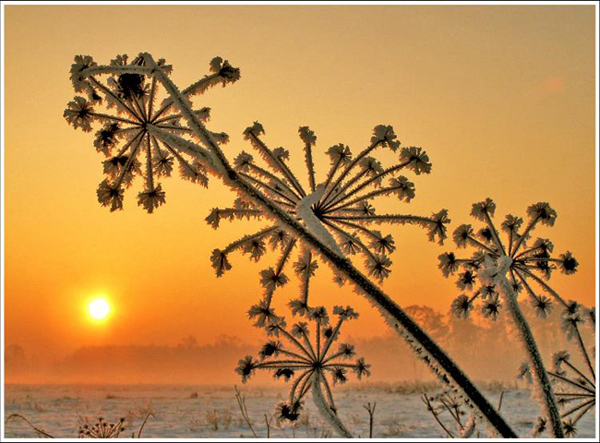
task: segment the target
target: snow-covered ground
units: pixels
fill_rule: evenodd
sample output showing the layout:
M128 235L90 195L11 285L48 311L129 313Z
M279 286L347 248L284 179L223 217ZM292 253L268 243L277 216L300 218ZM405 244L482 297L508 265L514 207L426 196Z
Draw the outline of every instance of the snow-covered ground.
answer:
M252 433L243 420L232 387L164 386L134 385L111 386L29 385L7 385L5 391L5 418L14 413L24 415L32 424L56 437L76 437L81 423L94 423L99 416L110 422L117 422L121 416L126 419L124 437L138 430L149 411L153 413L143 431L142 437L151 438L204 437L225 438L252 437ZM417 393L401 394L379 387L357 389L350 385L337 390L335 394L340 415L349 429L357 436L368 437L368 413L362 406L376 401L374 437L409 438L438 438L443 436L443 432L426 409ZM271 416L277 403L286 399L286 389L239 386L246 399L247 409L258 437L266 437L265 414ZM526 390L512 390L504 393L502 413L521 436L528 436L539 409ZM327 427L317 414L314 406L309 399L303 418L294 429L272 423L271 437L291 437L306 438L327 436ZM13 419L6 424L5 437L33 437L37 434L21 420ZM591 410L579 423L577 437L593 437L595 410ZM496 405L500 392L489 392L488 397Z

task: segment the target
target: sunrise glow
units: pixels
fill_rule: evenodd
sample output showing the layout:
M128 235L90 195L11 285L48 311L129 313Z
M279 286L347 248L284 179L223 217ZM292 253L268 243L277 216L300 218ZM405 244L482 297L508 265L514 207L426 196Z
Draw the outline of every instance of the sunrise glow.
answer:
M102 320L106 318L110 313L110 305L106 298L96 298L90 302L88 306L88 310L90 317L96 320Z
M208 438L435 438L596 437L598 260L597 3L527 5L523 2L444 2L444 6L395 2L328 5L300 1L263 5L99 3L90 5L2 2L2 157L2 371L2 438Z

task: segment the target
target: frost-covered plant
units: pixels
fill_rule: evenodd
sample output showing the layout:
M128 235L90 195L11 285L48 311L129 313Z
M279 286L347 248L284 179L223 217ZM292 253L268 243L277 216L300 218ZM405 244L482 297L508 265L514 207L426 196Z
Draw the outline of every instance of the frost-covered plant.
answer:
M428 155L419 147L401 148L391 126L380 125L374 128L370 145L353 158L349 147L342 144L331 146L327 152L330 162L330 167L323 182L317 184L312 152L318 138L307 126L299 127L299 134L304 144L308 188L303 187L302 182L287 164L289 152L281 147L270 149L263 140L264 128L257 121L245 130L244 134L265 162L264 166L259 165L250 153L242 152L236 158L234 163L237 173L260 189L292 217L301 221L305 227L340 256L362 254L367 273L382 282L390 273L392 263L389 256L395 249L394 237L369 227L374 223L417 224L427 229L430 240L442 242L446 238L447 210L442 210L430 217L396 214L376 215L375 207L371 203L376 197L393 195L401 201L409 202L415 195L414 184L398 172L411 169L415 174L430 173L431 167ZM263 299L256 308L269 310L276 289L286 284L290 280L284 272L295 250L301 249L294 267L302 283L301 298L292 302L292 309L306 309L309 294L308 285L318 266L315 254L304 243L301 238L288 231L283 224L269 220L269 226L244 236L221 249L214 249L211 259L218 278L232 267L229 258L232 253L239 251L248 255L251 260L258 261L267 253L267 243L274 250L280 251L277 263L261 272L261 283L265 291ZM214 208L205 220L216 230L223 220L259 218L272 218L248 201L237 198L231 208ZM399 163L385 168L372 156L377 150L400 151ZM344 277L336 272L336 282L343 284ZM384 179L389 180L388 186L383 185Z
M122 434L126 429L124 426L125 422L125 418L120 418L116 423L108 423L103 417L99 417L96 422L90 425L87 420L79 425L78 438L123 438ZM42 429L35 426L24 416L20 414L11 414L6 419L6 423L14 419L19 419L24 421L40 438L56 438ZM143 430L149 418L155 414L148 413L137 432L137 437L135 432L132 431L131 438L141 438ZM82 421L80 416L80 422Z
M350 307L343 308L338 306L333 311L338 318L336 322L330 324L329 315L324 307L309 308L302 313L314 326L311 334L307 322L297 322L290 329L283 318L274 316L266 327L268 334L273 337L260 350L258 360L249 355L240 360L236 372L241 376L244 383L258 370L270 370L276 378L291 382L289 400L277 405L277 416L280 421L296 422L299 418L306 395L311 391L313 400L323 416L336 432L343 437L352 437L338 416L331 386L339 383L344 384L347 380L349 371L355 373L358 379L370 375L369 368L362 357L352 361L355 355L354 346L343 342L335 349L334 344L340 337L343 322L359 317L357 313Z
M144 190L138 194L138 204L150 213L165 202L165 192L157 179L170 176L175 165L178 165L181 176L185 179L207 186L208 180L205 162L194 157L202 154L190 145L180 146L177 142L166 137L159 140L150 130L150 126L169 134L192 135L191 129L181 125L181 115L170 100L163 101L160 105L156 105L160 84L155 78L149 78L141 73L124 72L123 66L144 66L143 56L138 56L129 62L127 55L119 55L109 63L115 70L104 82L96 75L81 76L82 70L98 68L90 56L77 56L71 70L71 77L76 92L83 93L68 104L64 116L68 123L87 132L92 130L92 123L103 125L95 134L94 148L106 156L103 165L106 178L98 187L97 194L99 202L113 211L123 209L124 190L130 186L137 175L144 176ZM186 99L218 84L232 83L239 79L239 70L217 56L210 63L211 73L184 90L181 95ZM194 111L199 121L208 121L211 109L205 107ZM162 58L156 63L167 75L173 70ZM227 134L210 133L220 143L228 143ZM112 113L96 112L96 107L103 106L116 112ZM106 72L96 69L97 74Z
M550 422L554 436L561 438L564 434L556 401L549 378L533 335L517 301L518 294L524 290L537 314L542 318L546 318L555 301L567 313L573 309L574 302L567 301L549 286L547 282L555 268L568 275L575 273L579 264L570 251L556 257L552 255L554 247L550 240L539 238L532 242L531 234L538 225L554 226L557 215L548 203L542 202L531 205L527 210L528 222L517 216L507 215L498 230L493 220L496 208L495 204L490 198L472 205L471 215L484 224L478 231L469 224L460 225L453 233L453 239L459 248L471 247L475 250L471 258L458 258L453 251L439 255L439 267L446 277L458 273L457 287L471 295L462 294L453 301L451 310L457 317L467 317L473 309L476 300L481 300L483 315L494 320L499 315L504 301L516 325L535 373L536 386L539 391L543 408ZM542 295L536 287L553 298ZM500 236L504 232L505 242Z
M164 203L164 196L151 179L149 171L170 169L169 161L152 162L152 149L158 141L166 153L179 161L179 156L189 156L195 171L215 175L238 194L242 202L271 220L333 269L342 278L347 280L359 294L364 295L380 311L391 327L413 347L418 354L442 380L454 389L464 391L470 406L487 419L503 436L514 437L515 433L464 373L406 312L355 266L332 241L331 227L318 217L319 212L350 210L372 198L361 192L380 178L386 178L401 167L380 176L378 162L365 159L377 147L398 147L390 127L383 125L378 126L367 152L344 165L345 152L339 153L341 174L331 178L329 187L318 187L314 179L309 177L311 193L302 197L296 205L296 215L291 210L292 203L282 196L288 192L279 184L280 189L276 189L277 181L287 177L288 189L301 194L299 185L285 164L286 151L281 149L260 150L267 159L281 171L268 188L253 180L229 161L220 146L227 137L209 131L204 124L202 108L194 110L190 98L193 94L204 92L210 85L231 83L239 78L239 71L217 56L211 63L212 73L180 92L169 77L170 68L163 62L156 62L150 54L142 53L129 64L122 56L110 65L98 66L90 56L77 56L71 70L71 79L76 92L84 94L69 104L64 116L74 127L89 131L93 122L128 124L132 126L126 133L138 131L138 139L128 138L129 147L115 148L118 155L127 155L127 159L115 160L118 172L99 189L99 201L112 209L122 209L123 187L135 173L135 159L141 145L146 147L146 194L138 196L138 202L148 210ZM399 164L418 173L428 172L431 167L423 151L417 148L407 148ZM151 84L148 97L153 97L151 88L161 85L168 95L160 107L166 114L154 120L142 117L144 113L154 116L149 107L152 100L141 101L147 84ZM439 213L431 225L434 237L442 237L447 221L446 213ZM116 107L117 115L97 113L90 103L99 104L101 100L108 107ZM110 133L98 135L97 149L103 150L104 143L112 146L114 139ZM143 120L126 119L124 123L118 113L137 111ZM116 84L112 90L108 83L101 88L99 75L109 75ZM280 276L263 275L274 287L282 283ZM384 275L390 263L384 260L375 264ZM184 123L180 131L177 124L167 125L165 119ZM306 149L307 163L312 164L312 149ZM379 222L378 218L350 221L360 226L360 221ZM249 250L250 254L260 255L261 245ZM312 145L312 136L306 130L305 143ZM225 269L230 265L223 255L221 266ZM395 221L413 222L417 220L401 218ZM375 179L360 189L364 181ZM329 221L332 225L344 223ZM394 217L380 221L392 221Z
M445 390L433 395L422 394L421 399L430 413L431 413L439 427L443 430L447 437L452 438L470 438L472 437L479 438L480 432L475 432L477 427L477 422L471 413L467 420L468 410L463 400L451 392ZM454 424L455 432L452 432L451 427L441 417L447 413ZM500 398L500 403L497 409L500 410L503 393Z
M562 410L561 415L565 436L574 438L577 434L577 422L596 406L596 379L593 361L593 354L584 343L580 328L583 323L588 323L593 330L595 326L595 309L585 309L573 302L571 310L563 313L562 323L563 329L568 339L574 341L577 349L581 353L584 363L583 368L574 362L570 353L565 350L553 354L553 369L548 373L554 386L555 392L559 406ZM545 417L538 417L533 432L534 436L538 436L546 430L547 424ZM531 381L532 377L529 365L525 363L520 368L519 377Z
M122 418L115 423L110 423L104 420L103 417L99 417L97 421L93 425L85 424L80 425L78 435L81 438L119 438L121 433L125 430L124 423L126 418Z
M300 180L287 164L290 155L289 151L281 147L270 149L263 139L264 127L256 122L244 131L245 137L258 152L265 164L261 165L247 152L240 153L233 163L238 174L256 186L291 216L298 219L325 244L341 256L360 254L364 257L367 273L382 282L391 272L391 261L388 256L396 249L393 237L371 228L371 224L416 224L427 228L429 239L442 241L446 238L447 211L443 210L429 217L397 214L377 214L371 201L381 196L395 196L399 201L410 202L415 195L414 184L399 172L411 170L416 174L429 173L432 167L428 156L420 147L401 147L391 126L380 125L374 128L370 144L353 158L350 148L340 143L329 148L327 152L330 162L330 167L322 182L317 182L312 153L317 139L313 131L305 126L299 128L300 137L304 143L304 154L308 177L306 181ZM239 250L250 255L252 260L259 260L266 251L266 241L274 248L281 247L282 253L277 271L282 274L284 265L299 239L277 222L269 227L241 238L224 248L213 251L212 262L218 277L231 267L228 258L231 253ZM214 208L205 220L216 230L221 221L246 218L271 218L249 201L238 198L230 208ZM399 153L399 163L384 168L372 154L385 149Z

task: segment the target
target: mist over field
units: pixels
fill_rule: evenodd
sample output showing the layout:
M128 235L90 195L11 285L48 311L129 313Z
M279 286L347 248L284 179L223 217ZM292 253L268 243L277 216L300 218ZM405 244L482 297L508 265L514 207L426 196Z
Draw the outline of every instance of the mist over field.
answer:
M238 338L223 336L213 343L203 343L190 335L174 346L138 345L86 346L52 361L38 360L17 344L8 344L5 358L7 383L125 384L130 383L221 385L239 384L241 380L234 370L239 360L247 355L254 355L262 343L247 343ZM406 309L428 332L436 341L440 342L472 378L479 381L499 381L510 384L515 382L518 369L525 357L510 320L503 314L494 322L475 314L474 319L458 319L423 306L412 306ZM382 335L367 339L354 340L350 337L344 337L356 343L356 349L372 367L369 382L385 382L434 380L427 368L415 358L405 343L386 331L382 325ZM535 333L544 357L549 359L558 351L572 348L561 329L560 317L556 311L545 321L537 320L533 313L528 312ZM249 386L269 383L272 379L266 374L257 374L256 378L248 382ZM585 339L591 341L593 330L584 326ZM523 311L530 311L528 304L523 303ZM576 352L572 352L574 359L580 358Z

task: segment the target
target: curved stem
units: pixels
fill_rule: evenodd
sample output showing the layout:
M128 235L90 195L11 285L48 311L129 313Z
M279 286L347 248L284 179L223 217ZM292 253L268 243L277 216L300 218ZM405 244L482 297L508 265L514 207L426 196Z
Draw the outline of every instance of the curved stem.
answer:
M564 434L561 417L550 380L532 332L518 304L516 293L513 289L507 278L505 276L498 279L499 289L503 292L508 305L509 310L518 329L526 351L533 368L534 378L542 395L543 404L552 427L554 437L559 438L564 438Z
M338 435L344 438L353 438L352 434L348 431L342 422L327 403L320 384L323 383L322 376L319 372L315 371L313 375L312 390L313 401L323 416Z
M515 433L456 363L435 343L421 327L410 318L402 308L357 269L347 258L340 256L317 238L295 219L273 203L259 191L251 186L236 173L210 135L185 101L174 97L174 102L188 121L197 136L208 146L219 162L225 173L221 176L226 183L252 200L270 216L282 223L308 246L319 253L323 259L347 277L353 284L358 292L368 298L400 335L413 343L417 343L427 354L427 358L431 360L430 366L446 383L451 384L457 389L462 389L471 405L477 408L503 437L516 437ZM153 68L152 72L165 87L171 96L179 93L170 80L154 62L148 53L145 58Z

